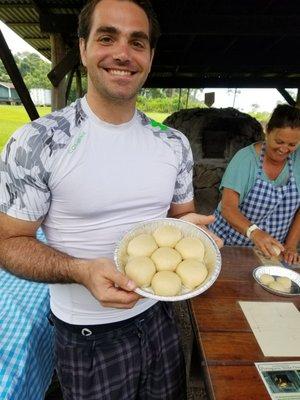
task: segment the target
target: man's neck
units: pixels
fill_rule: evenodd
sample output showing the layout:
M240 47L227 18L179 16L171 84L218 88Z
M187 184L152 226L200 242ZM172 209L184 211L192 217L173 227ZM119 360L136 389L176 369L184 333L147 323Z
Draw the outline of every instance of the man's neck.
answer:
M94 95L90 93L87 93L86 98L89 106L95 115L101 119L106 122L117 125L127 122L131 120L134 114L135 110L135 99L130 100L126 100L118 102L112 102Z

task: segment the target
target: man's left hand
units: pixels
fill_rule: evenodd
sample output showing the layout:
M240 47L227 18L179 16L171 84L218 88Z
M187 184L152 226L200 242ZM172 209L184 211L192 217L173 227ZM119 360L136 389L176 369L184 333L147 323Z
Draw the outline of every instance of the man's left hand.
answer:
M223 240L213 233L208 229L204 226L213 223L215 219L214 215L203 215L195 213L189 213L179 218L185 221L190 222L200 227L206 231L214 240L220 249L224 244Z

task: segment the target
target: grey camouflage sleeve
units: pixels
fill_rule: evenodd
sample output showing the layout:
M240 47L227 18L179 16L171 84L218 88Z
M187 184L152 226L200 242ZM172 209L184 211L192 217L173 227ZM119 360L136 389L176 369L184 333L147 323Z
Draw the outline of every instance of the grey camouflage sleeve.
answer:
M36 221L44 217L47 213L50 202L50 192L47 184L49 176L41 156L47 151L42 136L30 123L16 132L7 143L0 157L0 211L6 214L19 219L31 221Z

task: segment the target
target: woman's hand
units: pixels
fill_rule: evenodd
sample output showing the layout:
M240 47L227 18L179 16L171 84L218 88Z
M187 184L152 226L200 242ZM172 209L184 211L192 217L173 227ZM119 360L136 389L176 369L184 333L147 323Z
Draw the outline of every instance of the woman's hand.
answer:
M251 240L254 244L264 255L265 256L269 258L278 256L274 247L276 248L277 247L282 253L285 249L284 247L281 243L266 232L260 229L255 229L251 234L250 238Z
M300 265L300 255L297 251L297 248L292 246L286 245L285 244L285 249L283 252L283 260L289 264L295 264L299 263Z

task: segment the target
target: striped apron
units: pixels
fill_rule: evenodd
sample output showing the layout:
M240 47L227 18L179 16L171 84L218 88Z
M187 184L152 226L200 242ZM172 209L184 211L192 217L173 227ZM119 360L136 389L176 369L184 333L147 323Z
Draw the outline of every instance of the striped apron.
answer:
M282 186L274 186L273 184L262 179L263 166L263 162L265 154L265 143L263 143L259 160L259 168L254 185L243 201L239 206L241 212L252 224L256 224L259 228L265 231L282 243L284 242L295 214L299 208L300 202L300 196L293 173L292 162L290 155L288 158L289 178L286 184ZM219 210L216 210L214 214L216 218L214 223L208 226L214 233L223 239L225 245L253 246L252 241L245 236L234 229L222 216Z

